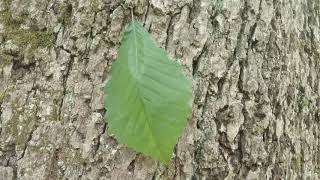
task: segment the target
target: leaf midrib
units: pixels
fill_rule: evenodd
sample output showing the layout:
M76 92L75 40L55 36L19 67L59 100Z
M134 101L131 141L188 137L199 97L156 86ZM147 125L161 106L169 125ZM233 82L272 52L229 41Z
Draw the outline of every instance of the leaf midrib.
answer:
M139 77L137 78L133 78L134 82L135 80L135 85L137 89L138 99L140 100L143 107L143 110L146 115L147 120L146 122L151 135L151 139L153 139L153 141L159 152L160 156L162 156L163 159L165 159L165 157L160 149L161 147L159 146L153 133L153 129L151 125L150 124L150 120L149 115L146 110L145 101L143 97L140 92L141 92L139 84L140 76L137 74L140 73L142 74L142 72L138 71L138 47L136 29L136 25L134 21L135 20L132 20L133 28L134 40L135 56L135 75L137 75L132 77Z

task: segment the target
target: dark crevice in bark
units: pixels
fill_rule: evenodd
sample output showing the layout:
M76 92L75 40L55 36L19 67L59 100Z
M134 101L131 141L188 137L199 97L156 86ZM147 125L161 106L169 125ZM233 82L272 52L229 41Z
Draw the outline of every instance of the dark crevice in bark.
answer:
M17 161L15 160L13 164L8 167L11 167L13 170L13 180L17 180L18 178L18 168ZM13 156L11 157L15 159L17 158L16 155L17 157L16 150L16 145L14 145Z
M208 80L209 82L207 88L207 93L206 91L204 102L200 105L200 109L202 109L201 116L200 114L200 119L197 119L196 125L197 129L201 131L202 132L200 138L194 142L195 146L195 150L193 154L194 161L193 166L193 173L192 177L193 179L199 177L199 179L202 175L202 170L201 163L203 160L203 152L204 144L208 139L210 137L210 133L209 129L207 129L203 123L204 123L204 114L207 110L208 107L207 106L212 93L210 92L210 88L212 81L213 76L211 75L209 79Z
M238 145L238 149L236 150L238 153L238 158L240 163L240 167L238 172L236 173L239 175L244 162L243 160L245 151L244 150L245 142L246 140L244 136L245 136L244 131L242 130L240 130L238 134L239 136Z
M156 168L153 173L151 180L156 180L157 170L157 168Z
M190 12L189 10L189 15L187 21L190 25L194 19L199 15L202 9L201 8L201 1L197 0L192 0L192 6L188 5Z
M17 166L12 167L13 169L13 180L18 180L18 170Z
M247 40L248 46L248 50L246 51L249 51L249 49L254 49L254 46L256 43L255 39L254 41L253 38L257 25L257 22L255 22L255 24L251 27L250 28L248 38L248 42Z
M101 138L103 134L104 135L106 131L107 127L107 125L104 121L103 129L102 132L98 135L97 139L97 143L94 149L93 148L94 153L92 154L96 155L98 150L99 150L101 142Z
M20 160L24 158L26 150L28 146L28 145L32 138L35 131L38 127L37 123L36 126L35 124L32 130L29 134L24 146L23 151L21 155L22 156L17 159L18 160Z
M224 132L218 131L218 140L220 148L223 149L223 152L227 152L229 155L232 151L231 145L228 139L227 138L227 134ZM217 125L219 130L220 128L222 123L219 123L217 120ZM227 162L228 162L226 158L225 160ZM218 125L219 124L221 125Z
M238 58L238 54L240 50L243 45L243 36L245 36L245 31L244 33L247 24L247 20L248 16L247 14L249 9L248 8L247 1L245 1L244 4L244 6L240 13L242 15L240 16L242 21L240 28L240 30L237 37L237 41L235 49L234 49L232 58L231 58L227 61L227 65L226 65L228 70L227 72L229 71L233 64Z
M174 155L175 153L174 162L174 175L173 179L176 179L179 166L179 161L177 161L178 159L177 155L178 149L177 144L174 149Z
M55 33L53 33L53 42L55 42L56 44L58 37L58 36L61 30L63 35L64 27L65 26L60 26L58 31Z
M170 16L170 18L167 29L166 34L165 48L167 51L168 47L170 38L172 38L173 26L173 20L175 16L173 15L174 16Z
M66 97L67 89L67 83L70 73L71 72L74 61L75 56L71 54L70 57L65 75L63 77L62 88L63 86L63 92L59 107L58 112L58 120L61 121L63 117L62 116L62 111L65 95Z
M218 81L217 86L218 84L218 95L221 96L222 96L223 90L223 86L226 80L226 76L222 76Z
M132 172L132 176L134 176L134 172L135 166L136 158L132 160L127 168L127 169L131 174Z
M193 170L194 168L193 177L197 177L201 176L201 162L203 161L203 157L202 153L204 144L207 139L208 135L207 132L204 132L200 138L199 140L194 143L196 146L193 156L194 159Z
M201 58L205 56L203 55L206 55L208 50L207 49L207 44L208 40L207 40L201 50L199 55L195 57L194 58L192 64L192 75L195 76L197 71L198 71L199 65L200 67Z
M244 84L244 70L246 66L247 68L249 55L249 50L252 43L252 38L254 34L256 28L256 24L251 27L249 31L249 35L247 37L248 48L246 50L246 54L245 58L243 58L239 59L239 65L240 69L238 81L237 85L239 92L243 94L243 96L241 100L241 104L243 105L242 111L244 118L244 125L249 120L249 116L247 111L246 108L245 102L250 99L249 96L249 92L246 91L243 86ZM243 12L242 10L241 15L242 22L240 31L238 35L238 39L237 46L234 52L234 58L238 59L237 54L239 50L239 49L242 44L244 31L246 27L248 22L247 21L249 9L247 0L246 2L245 0Z
M47 168L47 173L48 173L46 178L47 180L56 179L58 178L58 167L59 153L60 149L58 148L56 148L53 153L50 159L50 163L48 169Z
M202 175L201 170L202 170L201 163L203 160L203 155L202 153L204 144L207 140L208 136L208 133L206 132L204 132L200 138L199 140L194 143L196 146L193 156L194 159L193 170L194 168L192 177L195 178L199 177L199 179Z
M145 26L146 21L149 13L150 7L151 5L149 1L145 1L147 2L147 8L144 18L143 26Z
M243 129L242 126L247 127L249 123L252 123L246 106L246 102L250 99L250 93L245 89L244 84L245 82L244 77L245 69L248 65L249 51L254 48L254 42L253 38L257 25L257 21L260 15L257 15L256 21L252 27L250 27L246 41L243 40L244 36L243 34L246 34L245 30L248 23L248 15L250 8L248 5L248 1L244 1L244 7L241 13L241 19L242 21L240 31L238 35L237 43L236 47L234 51L233 60L234 61L238 59L240 71L239 72L239 76L237 84L238 91L243 95L241 99L242 109L241 111L243 115L244 121L243 119L243 124L239 131L238 148L236 151L238 151L239 159L241 166L238 172L239 177L245 178L250 169L253 169L254 164L245 160L243 156L245 155L244 147L246 139L246 133L250 133L251 130L247 129ZM245 52L245 57L241 57L239 60L238 53L243 49L247 52ZM246 46L242 43L244 43L245 42L248 44L247 48L242 48L241 46ZM260 3L261 6L261 0Z
M84 168L83 170L82 168L81 173L78 177L77 180L81 180L85 172Z
M58 46L60 47L57 47L56 51L60 51L58 50L61 49L64 51L65 51L71 55L72 54L71 50L67 49L62 46Z
M40 119L39 115L38 117L39 109L39 104L35 104L36 109L35 110L34 114L36 118L35 123L32 128L31 132L30 132L26 141L24 145L24 147L21 156L16 160L18 161L24 158L26 150L28 146L28 145L32 138L34 133L38 127L40 125L36 124L39 123ZM28 92L28 95L26 99L26 104L28 101L30 96L36 96L36 94L39 88L39 85L36 84L36 80L35 78L32 86L31 91ZM32 94L33 93L35 94Z
M127 169L131 174L132 172L132 177L134 177L135 164L140 154L138 154L140 153L136 154L132 161L130 162L127 168Z
M18 176L17 177L18 171L17 162L16 145L17 144L13 144L15 143L11 144L4 148L7 148L5 149L0 148L0 150L3 154L0 157L0 166L7 167L11 167L13 171L13 180L16 180Z
M211 97L212 93L210 89L210 87L212 83L213 76L211 73L209 80L209 82L207 86L207 92L206 92L203 104L203 110L201 114L201 118L203 118L205 110L206 110L208 103L209 98Z
M27 64L23 64L21 59L13 58L13 65L12 70L13 68L14 72L22 71L24 72L26 71L31 72L35 69L36 65L36 61L33 61Z
M96 36L94 35L93 34L93 28L95 27L90 27L90 33L89 31L90 35L89 33L91 39L92 39ZM97 12L94 12L93 21L94 24L96 21Z

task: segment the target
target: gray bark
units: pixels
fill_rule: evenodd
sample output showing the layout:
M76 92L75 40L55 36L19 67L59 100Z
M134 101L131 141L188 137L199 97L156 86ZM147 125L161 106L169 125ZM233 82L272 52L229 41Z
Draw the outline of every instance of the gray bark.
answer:
M19 179L28 180L59 179L214 179L320 179L320 19L320 0L312 0L143 0L91 0L83 1L61 0L0 0L0 101L1 105L0 134L0 180ZM104 84L110 76L110 68L117 55L117 50L126 24L131 20L130 7L134 7L134 15L141 21L161 47L165 48L172 58L177 59L193 82L194 97L193 112L186 128L175 149L173 157L169 165L165 166L118 143L108 131L107 125L104 120Z

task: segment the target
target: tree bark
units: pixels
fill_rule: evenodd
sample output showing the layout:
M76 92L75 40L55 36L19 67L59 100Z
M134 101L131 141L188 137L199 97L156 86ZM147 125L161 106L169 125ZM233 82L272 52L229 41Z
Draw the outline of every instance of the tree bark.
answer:
M60 179L138 179L182 179L320 179L320 0L160 0L91 0L83 1L61 0L0 0L0 142L0 180L21 179L25 180ZM104 84L110 77L110 68L116 58L122 35L126 25L131 19L131 7L136 18L143 23L157 43L182 65L183 69L193 82L194 99L193 104L193 112L186 128L175 149L172 160L168 166L163 165L118 143L108 131L108 125L104 120Z

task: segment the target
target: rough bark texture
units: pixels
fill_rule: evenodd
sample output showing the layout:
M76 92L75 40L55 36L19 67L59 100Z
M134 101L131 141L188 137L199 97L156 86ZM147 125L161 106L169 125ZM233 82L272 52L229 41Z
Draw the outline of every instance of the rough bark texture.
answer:
M27 180L58 179L150 179L320 179L320 28L320 0L129 0L0 0L0 101L1 105L0 134L0 180L21 179ZM104 84L110 76L110 68L116 57L122 33L127 23L131 20L130 7L134 7L134 13L137 19L143 22L156 41L183 65L185 71L193 81L194 95L193 114L175 150L171 163L167 166L162 165L151 159L135 152L118 143L108 132L107 125L104 121Z

